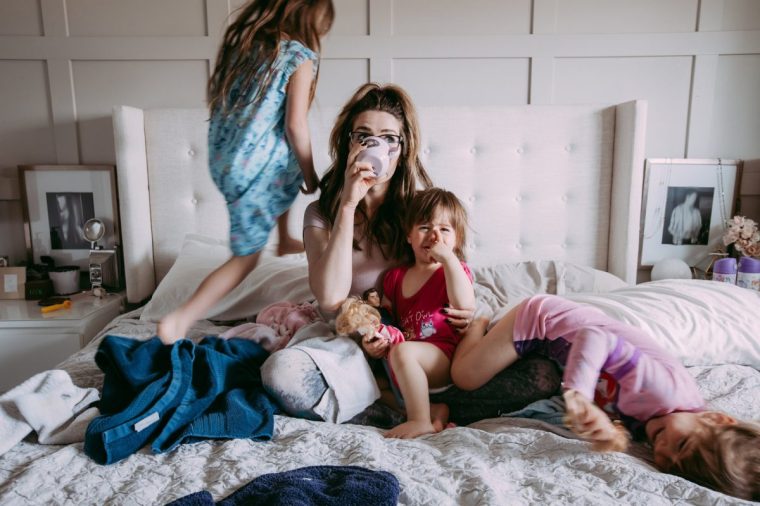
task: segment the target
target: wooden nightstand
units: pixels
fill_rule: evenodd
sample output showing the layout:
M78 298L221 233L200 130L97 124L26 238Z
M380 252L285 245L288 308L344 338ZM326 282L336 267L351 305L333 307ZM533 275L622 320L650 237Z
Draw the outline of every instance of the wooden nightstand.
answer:
M85 292L71 296L72 308L42 314L37 301L15 300L0 300L0 392L7 391L37 373L50 369L63 360L83 347L114 318L122 312L124 307L124 298L122 294L109 293L101 300Z

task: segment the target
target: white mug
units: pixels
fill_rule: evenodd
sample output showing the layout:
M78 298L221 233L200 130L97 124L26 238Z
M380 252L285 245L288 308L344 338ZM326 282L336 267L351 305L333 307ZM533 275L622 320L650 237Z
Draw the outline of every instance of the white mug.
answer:
M387 172L390 162L391 157L398 157L398 150L391 151L390 147L386 141L380 137L371 136L364 139L363 144L367 147L357 155L357 161L362 162L368 162L372 165L372 169L376 177L382 177Z

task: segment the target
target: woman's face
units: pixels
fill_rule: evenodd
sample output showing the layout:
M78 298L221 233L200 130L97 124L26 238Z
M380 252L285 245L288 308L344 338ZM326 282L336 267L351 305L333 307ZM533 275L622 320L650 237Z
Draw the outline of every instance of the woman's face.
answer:
M386 111L369 110L358 114L355 118L352 125L352 132L362 132L374 136L381 136L385 135L396 136L401 136L401 123L396 117ZM378 178L375 184L387 183L393 176L397 167L402 147L401 145L396 152L398 156L391 156L388 171L382 177ZM351 141L351 149L355 149L355 143Z

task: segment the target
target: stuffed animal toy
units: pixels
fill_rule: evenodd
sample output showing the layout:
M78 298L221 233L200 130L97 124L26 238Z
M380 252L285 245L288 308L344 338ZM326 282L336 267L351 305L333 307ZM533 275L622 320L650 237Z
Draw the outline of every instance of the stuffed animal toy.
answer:
M381 320L380 312L369 303L357 297L349 297L342 305L335 321L335 328L337 333L355 339L361 345L366 342L371 342L377 339L384 339L392 345L404 341L403 333L395 327L383 324Z

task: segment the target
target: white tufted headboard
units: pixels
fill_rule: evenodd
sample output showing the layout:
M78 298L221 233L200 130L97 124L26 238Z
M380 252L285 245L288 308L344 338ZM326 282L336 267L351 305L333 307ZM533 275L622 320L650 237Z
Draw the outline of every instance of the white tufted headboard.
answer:
M459 107L420 108L418 112L422 130L422 159L435 184L454 191L468 207L472 231L469 238L468 260L473 266L541 259L558 259L606 270L633 284L636 278L644 155L646 102L634 101L612 106L525 106L481 108ZM207 169L206 109L167 109L145 110L119 105L113 113L118 181L128 300L135 303L148 298L172 265L187 232L227 239L228 219L223 199L212 182ZM313 108L310 118L315 164L321 174L328 167L327 140L338 109ZM303 209L310 200L300 195L291 214L291 230L300 237Z

